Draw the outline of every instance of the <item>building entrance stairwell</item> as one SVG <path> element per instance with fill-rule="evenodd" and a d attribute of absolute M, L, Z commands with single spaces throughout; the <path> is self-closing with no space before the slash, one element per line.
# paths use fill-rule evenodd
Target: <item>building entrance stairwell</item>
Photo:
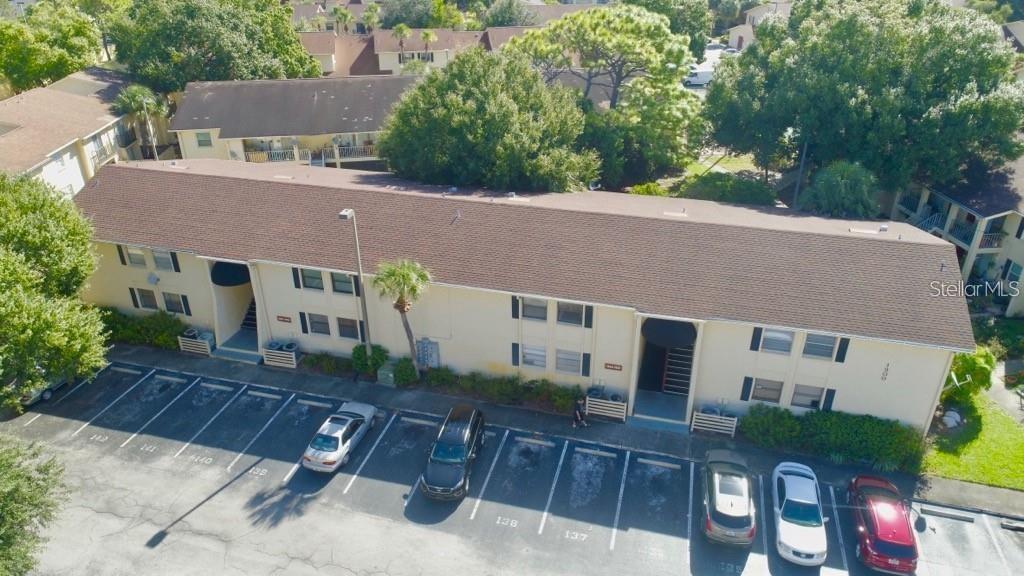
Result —
<path fill-rule="evenodd" d="M 633 411 L 633 417 L 676 423 L 685 422 L 690 391 L 696 340 L 696 326 L 687 322 L 649 318 L 644 321 L 641 331 L 642 337 L 641 360 Z"/>

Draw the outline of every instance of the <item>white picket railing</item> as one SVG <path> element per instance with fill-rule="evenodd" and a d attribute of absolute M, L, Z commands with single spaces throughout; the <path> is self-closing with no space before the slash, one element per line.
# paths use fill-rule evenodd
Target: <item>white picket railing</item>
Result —
<path fill-rule="evenodd" d="M 614 419 L 620 421 L 625 422 L 626 418 L 627 406 L 626 402 L 620 402 L 587 396 L 585 403 L 585 411 L 587 415 L 596 415 Z"/>
<path fill-rule="evenodd" d="M 735 434 L 736 429 L 738 422 L 738 418 L 731 416 L 724 416 L 699 412 L 695 412 L 691 421 L 691 432 L 696 430 L 727 434 L 732 438 Z"/>

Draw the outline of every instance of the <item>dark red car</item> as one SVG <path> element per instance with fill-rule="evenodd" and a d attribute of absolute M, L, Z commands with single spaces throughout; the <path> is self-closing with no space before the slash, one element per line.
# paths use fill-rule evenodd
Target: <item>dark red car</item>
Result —
<path fill-rule="evenodd" d="M 848 503 L 852 508 L 857 534 L 856 556 L 863 564 L 875 570 L 895 574 L 913 574 L 917 566 L 918 552 L 910 515 L 910 507 L 900 494 L 897 488 L 885 479 L 871 476 L 855 476 L 850 482 L 847 493 Z"/>

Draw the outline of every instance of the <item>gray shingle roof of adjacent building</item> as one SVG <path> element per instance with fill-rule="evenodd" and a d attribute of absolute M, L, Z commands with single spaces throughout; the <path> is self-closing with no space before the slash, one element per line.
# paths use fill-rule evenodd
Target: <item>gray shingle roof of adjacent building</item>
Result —
<path fill-rule="evenodd" d="M 988 169 L 980 167 L 968 170 L 968 175 L 962 180 L 951 185 L 937 186 L 933 189 L 982 217 L 994 216 L 1014 211 L 1024 214 L 1024 199 L 1021 192 L 1024 187 L 1024 157 L 994 169 Z"/>
<path fill-rule="evenodd" d="M 847 221 L 795 215 L 780 210 L 671 198 L 636 197 L 615 193 L 544 194 L 514 197 L 481 192 L 442 194 L 446 187 L 418 185 L 385 174 L 331 169 L 207 160 L 123 164 L 104 167 L 74 200 L 93 222 L 97 240 L 194 252 L 207 257 L 246 261 L 259 260 L 351 271 L 356 269 L 352 239 L 335 216 L 344 207 L 357 210 L 365 266 L 372 270 L 382 259 L 411 258 L 427 266 L 439 283 L 629 307 L 645 313 L 692 319 L 713 319 L 810 330 L 961 350 L 974 349 L 971 327 L 964 298 L 934 296 L 933 282 L 956 283 L 960 278 L 954 246 L 903 223 L 891 223 L 881 232 L 879 222 Z"/>
<path fill-rule="evenodd" d="M 314 79 L 195 82 L 188 84 L 181 104 L 171 123 L 171 130 L 188 130 L 220 128 L 220 138 L 272 137 L 378 131 L 392 107 L 407 88 L 417 81 L 417 76 L 360 76 Z"/>

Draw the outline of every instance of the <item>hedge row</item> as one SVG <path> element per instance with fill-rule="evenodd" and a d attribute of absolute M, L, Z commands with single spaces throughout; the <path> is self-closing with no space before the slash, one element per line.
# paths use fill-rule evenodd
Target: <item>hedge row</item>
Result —
<path fill-rule="evenodd" d="M 752 407 L 746 416 L 740 418 L 739 431 L 749 440 L 755 444 L 768 448 L 797 451 L 827 458 L 838 465 L 846 462 L 867 464 L 878 470 L 889 471 L 900 469 L 909 472 L 918 471 L 925 448 L 920 430 L 896 421 L 870 416 L 828 411 L 812 411 L 800 416 L 782 408 L 758 404 Z"/>
<path fill-rule="evenodd" d="M 178 344 L 177 337 L 188 327 L 177 317 L 164 311 L 160 311 L 138 316 L 129 315 L 112 308 L 100 308 L 101 316 L 108 332 L 110 341 L 131 344 L 147 345 L 172 350 L 178 350 Z"/>
<path fill-rule="evenodd" d="M 398 386 L 408 387 L 420 384 L 432 390 L 452 395 L 465 396 L 505 405 L 523 405 L 538 409 L 562 413 L 570 413 L 576 399 L 582 397 L 582 392 L 578 386 L 568 387 L 558 385 L 545 379 L 523 381 L 519 376 L 492 376 L 477 372 L 459 374 L 447 367 L 432 368 L 427 371 L 424 379 L 420 382 L 409 358 L 403 358 L 395 365 L 395 381 Z"/>

